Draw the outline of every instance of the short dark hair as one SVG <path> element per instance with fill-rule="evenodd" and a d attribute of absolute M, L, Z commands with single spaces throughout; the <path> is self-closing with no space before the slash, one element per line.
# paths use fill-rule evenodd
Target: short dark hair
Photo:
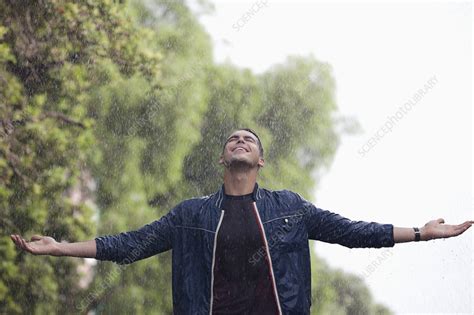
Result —
<path fill-rule="evenodd" d="M 264 151 L 262 143 L 259 137 L 255 131 L 249 128 L 238 128 L 231 133 L 233 133 L 237 131 L 241 131 L 241 130 L 249 132 L 253 134 L 257 139 L 259 150 L 259 154 L 262 159 L 264 155 Z M 223 152 L 224 152 L 226 144 L 227 144 L 227 138 L 223 146 Z"/>

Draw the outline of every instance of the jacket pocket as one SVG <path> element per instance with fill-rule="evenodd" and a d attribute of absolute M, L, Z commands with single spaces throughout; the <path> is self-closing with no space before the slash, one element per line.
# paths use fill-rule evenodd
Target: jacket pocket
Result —
<path fill-rule="evenodd" d="M 292 252 L 300 250 L 304 248 L 307 241 L 307 234 L 304 228 L 303 219 L 303 215 L 297 214 L 293 215 L 284 216 L 270 220 L 264 223 L 264 226 L 267 233 L 268 246 L 272 249 L 277 249 L 280 253 L 285 252 Z"/>

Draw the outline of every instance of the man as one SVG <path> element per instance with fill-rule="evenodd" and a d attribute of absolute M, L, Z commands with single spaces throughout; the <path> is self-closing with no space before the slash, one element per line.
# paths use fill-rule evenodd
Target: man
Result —
<path fill-rule="evenodd" d="M 74 243 L 59 243 L 50 237 L 34 236 L 29 243 L 18 235 L 11 235 L 12 239 L 19 248 L 36 255 L 87 257 L 127 264 L 172 249 L 173 295 L 174 313 L 179 314 L 308 314 L 311 306 L 310 259 L 309 238 L 350 247 L 392 247 L 396 243 L 452 237 L 463 234 L 474 222 L 468 221 L 458 225 L 445 225 L 443 219 L 430 221 L 421 228 L 405 228 L 372 222 L 352 221 L 337 214 L 318 208 L 295 193 L 288 191 L 271 191 L 258 187 L 256 182 L 259 169 L 264 166 L 263 147 L 257 134 L 249 129 L 239 129 L 231 134 L 225 143 L 219 163 L 224 166 L 224 183 L 221 190 L 212 195 L 188 200 L 181 203 L 160 219 L 137 230 L 112 236 L 103 236 L 90 241 Z"/>

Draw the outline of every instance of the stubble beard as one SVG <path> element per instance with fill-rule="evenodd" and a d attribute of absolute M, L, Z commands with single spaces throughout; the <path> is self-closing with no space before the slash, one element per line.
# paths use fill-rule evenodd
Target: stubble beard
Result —
<path fill-rule="evenodd" d="M 224 165 L 227 169 L 235 171 L 245 171 L 250 170 L 254 168 L 258 168 L 258 162 L 252 163 L 252 162 L 245 159 L 232 158 L 228 161 L 224 160 Z"/>

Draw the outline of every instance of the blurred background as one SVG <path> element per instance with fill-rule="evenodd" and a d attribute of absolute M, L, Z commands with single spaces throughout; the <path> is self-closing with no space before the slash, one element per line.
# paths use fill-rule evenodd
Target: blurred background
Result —
<path fill-rule="evenodd" d="M 214 192 L 221 186 L 221 170 L 217 162 L 225 135 L 240 126 L 255 128 L 262 139 L 266 154 L 259 184 L 267 188 L 294 190 L 320 207 L 356 220 L 374 221 L 403 227 L 420 226 L 432 219 L 443 218 L 451 225 L 473 218 L 472 161 L 472 2 L 372 2 L 196 1 L 71 1 L 53 0 L 16 2 L 3 0 L 0 7 L 0 313 L 172 314 L 170 252 L 124 267 L 89 259 L 37 257 L 17 252 L 8 236 L 13 233 L 50 235 L 61 241 L 77 241 L 137 228 L 160 217 L 181 200 Z M 312 264 L 312 314 L 472 314 L 474 310 L 472 230 L 457 238 L 418 243 L 399 244 L 389 249 L 350 249 L 313 241 Z"/>

